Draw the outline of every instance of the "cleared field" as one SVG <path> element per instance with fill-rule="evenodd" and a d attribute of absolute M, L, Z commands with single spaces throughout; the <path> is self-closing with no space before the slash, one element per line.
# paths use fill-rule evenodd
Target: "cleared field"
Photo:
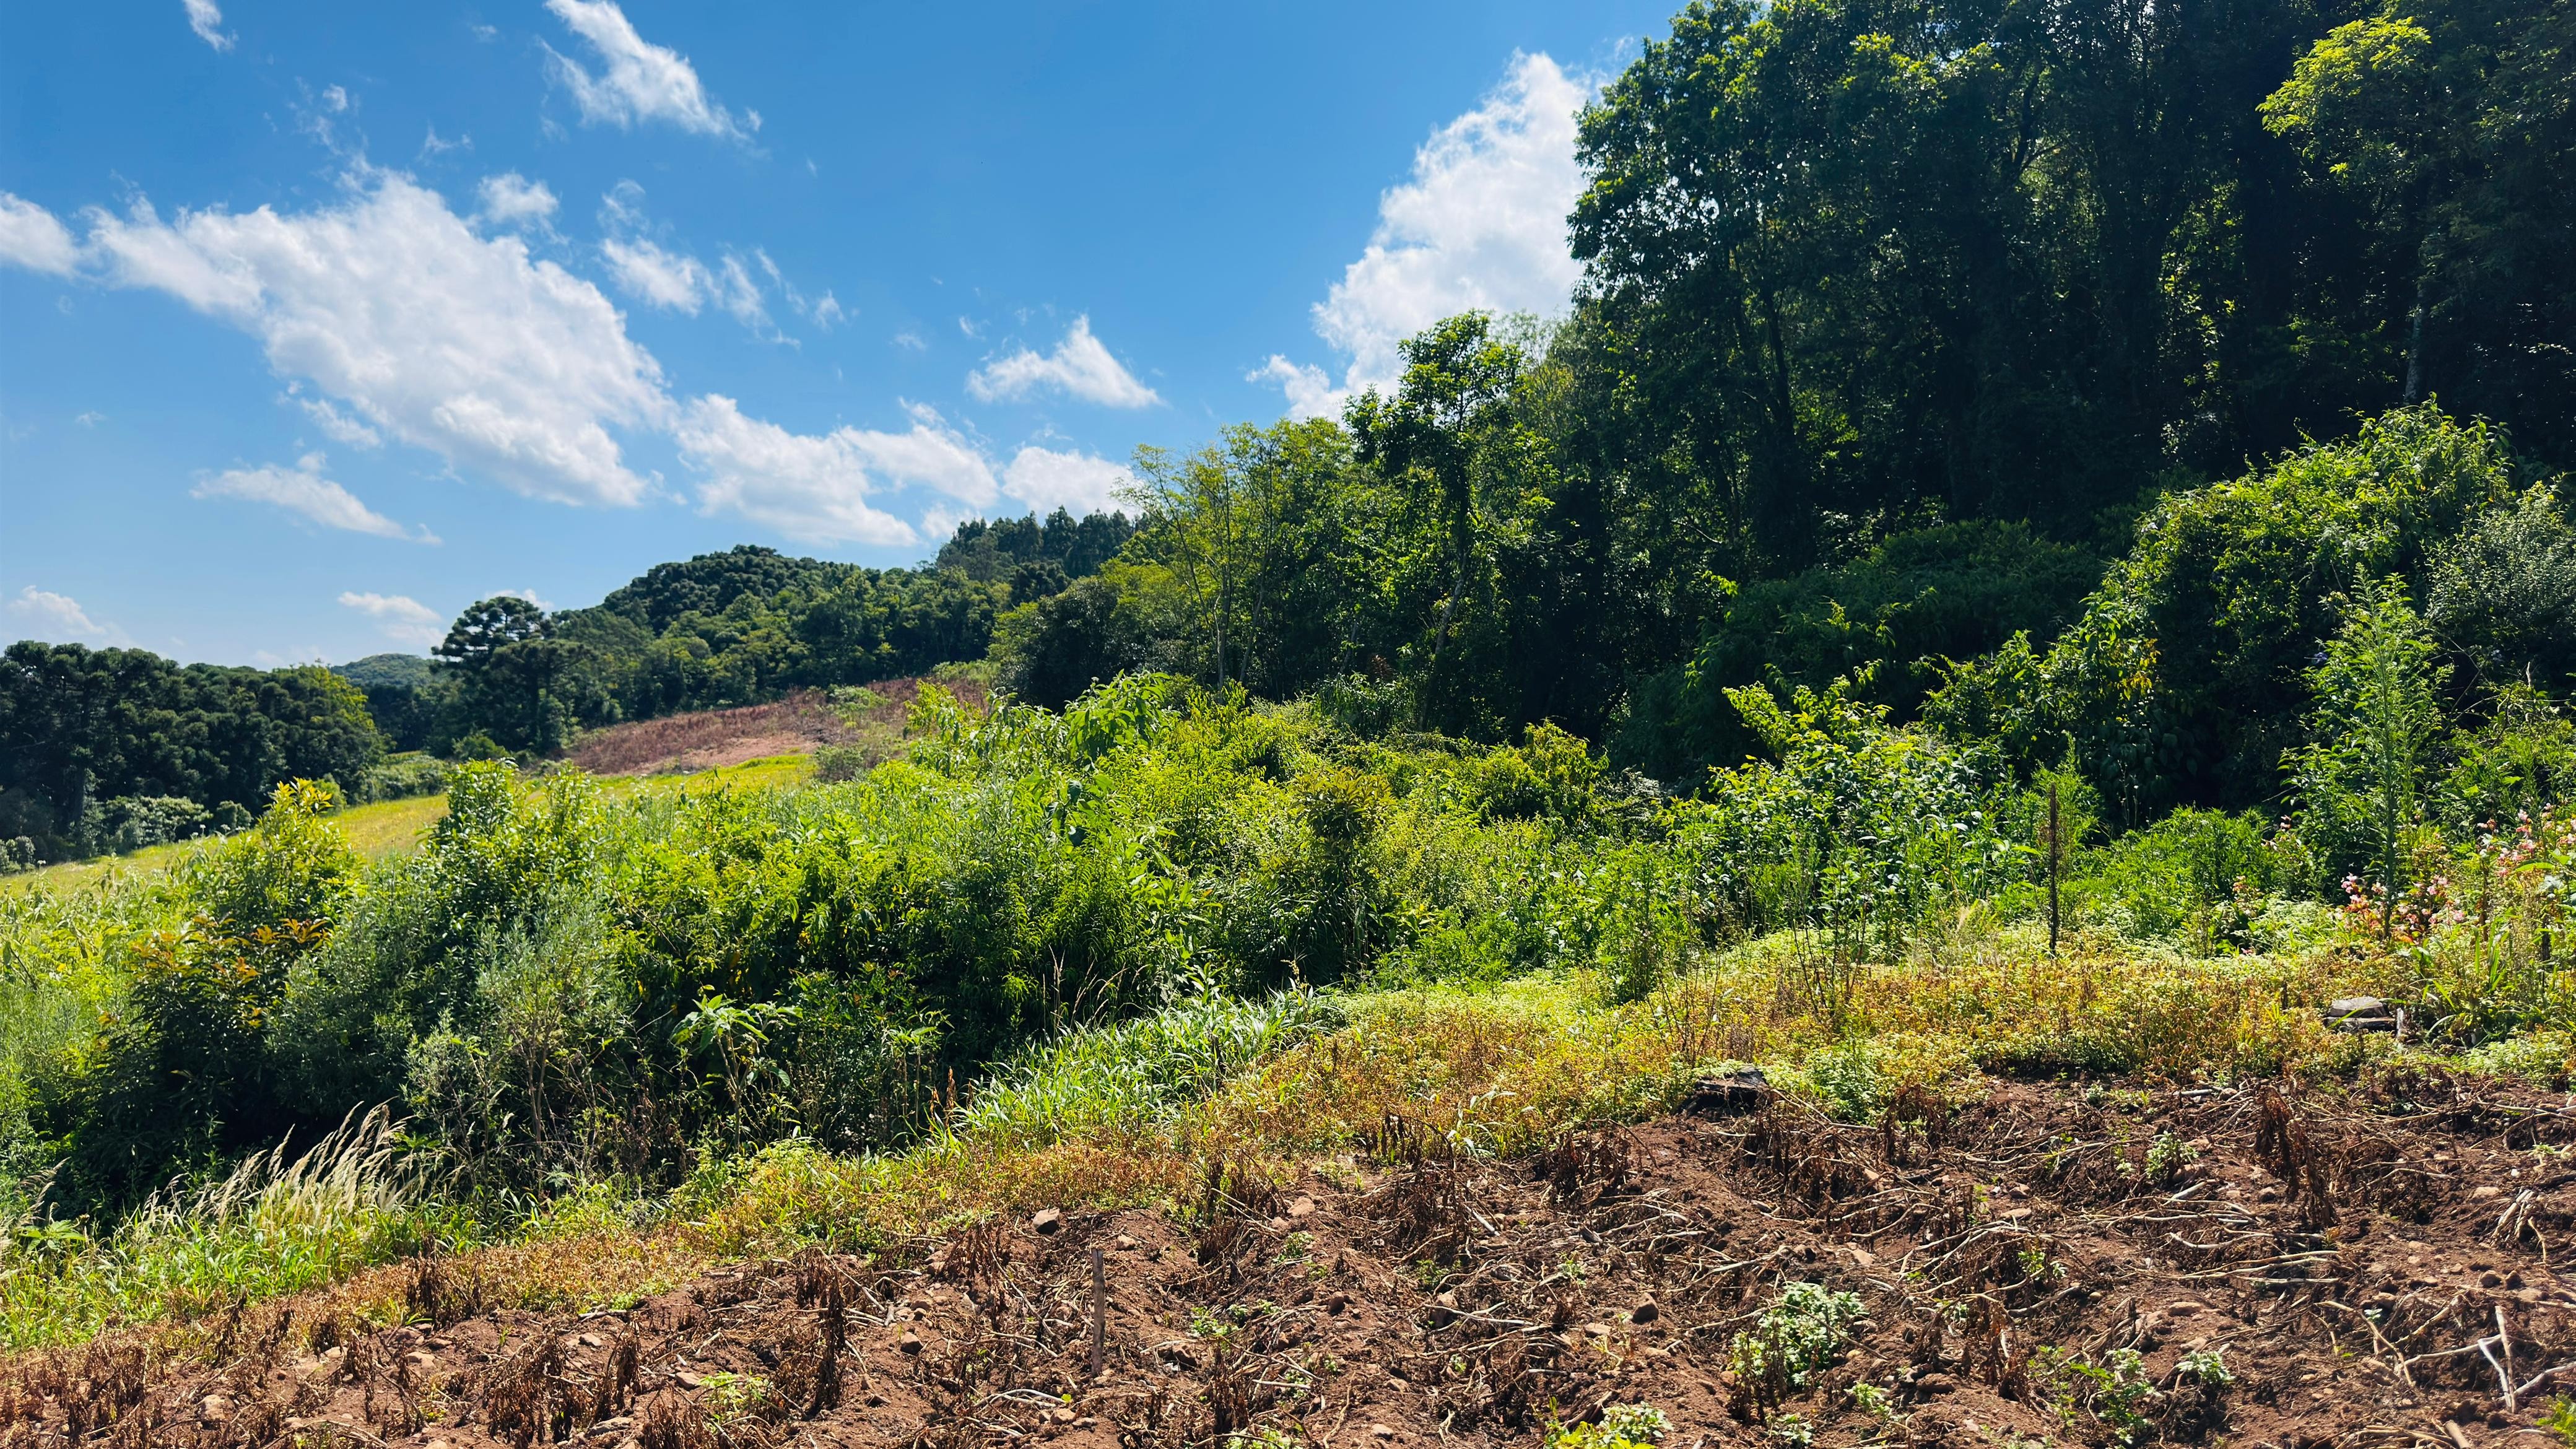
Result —
<path fill-rule="evenodd" d="M 371 859 L 415 849 L 427 828 L 447 812 L 445 795 L 430 795 L 350 807 L 330 817 L 357 851 Z M 195 841 L 152 847 L 126 854 L 59 863 L 0 879 L 0 889 L 71 888 L 103 877 L 111 871 L 153 872 L 169 868 L 197 847 Z"/>

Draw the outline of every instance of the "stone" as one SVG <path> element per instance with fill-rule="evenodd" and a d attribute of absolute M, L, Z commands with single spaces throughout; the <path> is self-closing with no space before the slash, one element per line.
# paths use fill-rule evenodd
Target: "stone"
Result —
<path fill-rule="evenodd" d="M 1397 1431 L 1391 1427 L 1381 1423 L 1370 1425 L 1370 1435 L 1374 1438 L 1381 1441 L 1390 1441 L 1398 1437 Z"/>
<path fill-rule="evenodd" d="M 1063 1217 L 1061 1211 L 1055 1208 L 1047 1208 L 1039 1211 L 1031 1218 L 1030 1225 L 1033 1230 L 1042 1235 L 1055 1233 L 1062 1227 Z"/>
<path fill-rule="evenodd" d="M 1774 1091 L 1760 1067 L 1745 1067 L 1701 1079 L 1682 1103 L 1684 1111 L 1703 1116 L 1735 1116 L 1757 1111 L 1768 1103 Z"/>
<path fill-rule="evenodd" d="M 2332 1030 L 2354 1033 L 2396 1030 L 2396 1022 L 2387 1002 L 2381 998 L 2366 996 L 2332 999 L 2320 1010 L 2325 1023 Z"/>
<path fill-rule="evenodd" d="M 1122 1251 L 1132 1251 L 1137 1245 L 1137 1240 L 1129 1235 L 1121 1234 L 1115 1240 L 1114 1246 Z"/>
<path fill-rule="evenodd" d="M 907 1355 L 919 1355 L 923 1350 L 923 1343 L 916 1333 L 907 1331 L 898 1342 L 899 1351 Z M 684 1383 L 687 1376 L 683 1376 Z"/>
<path fill-rule="evenodd" d="M 1311 1196 L 1301 1195 L 1292 1201 L 1287 1210 L 1287 1216 L 1293 1219 L 1302 1219 L 1310 1216 L 1316 1212 L 1317 1204 Z"/>
<path fill-rule="evenodd" d="M 1655 1322 L 1660 1316 L 1660 1307 L 1651 1298 L 1638 1303 L 1630 1312 L 1630 1322 L 1637 1324 L 1647 1324 Z"/>

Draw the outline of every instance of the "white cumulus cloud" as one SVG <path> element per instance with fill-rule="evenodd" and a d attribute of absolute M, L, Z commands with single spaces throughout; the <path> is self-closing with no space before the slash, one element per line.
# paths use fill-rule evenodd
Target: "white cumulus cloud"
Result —
<path fill-rule="evenodd" d="M 558 209 L 559 200 L 543 181 L 532 181 L 514 171 L 485 177 L 478 186 L 479 207 L 477 216 L 488 224 L 504 227 L 547 223 Z"/>
<path fill-rule="evenodd" d="M 1136 379 L 1091 332 L 1087 316 L 1077 316 L 1069 332 L 1051 353 L 1043 355 L 1025 348 L 971 373 L 966 383 L 971 394 L 983 401 L 1019 399 L 1038 391 L 1057 390 L 1081 400 L 1112 407 L 1141 408 L 1160 403 L 1159 395 Z"/>
<path fill-rule="evenodd" d="M 301 213 L 199 211 L 165 222 L 143 201 L 126 217 L 91 211 L 87 258 L 113 284 L 162 290 L 261 339 L 275 371 L 310 383 L 353 408 L 357 421 L 530 496 L 573 503 L 635 504 L 650 490 L 624 463 L 614 426 L 667 426 L 672 411 L 657 361 L 629 337 L 615 308 L 594 285 L 532 255 L 517 235 L 480 236 L 438 196 L 398 172 L 353 175 L 345 203 Z"/>
<path fill-rule="evenodd" d="M 1118 492 L 1135 481 L 1127 468 L 1107 459 L 1076 452 L 1061 452 L 1029 445 L 1021 449 L 1004 472 L 1002 491 L 1043 515 L 1061 506 L 1077 516 L 1118 507 Z"/>
<path fill-rule="evenodd" d="M 27 585 L 7 605 L 8 613 L 25 622 L 20 626 L 36 630 L 49 642 L 77 642 L 105 646 L 121 646 L 131 643 L 124 630 L 112 623 L 93 620 L 77 601 L 66 595 Z"/>
<path fill-rule="evenodd" d="M 591 47 L 604 68 L 597 74 L 548 47 L 554 73 L 570 92 L 585 122 L 629 127 L 639 121 L 667 121 L 691 132 L 740 139 L 759 128 L 757 111 L 737 116 L 710 100 L 692 64 L 672 49 L 645 42 L 614 0 L 547 0 L 547 9 Z"/>
<path fill-rule="evenodd" d="M 221 30 L 223 15 L 214 0 L 181 0 L 190 29 L 195 35 L 219 52 L 230 51 L 234 45 L 234 38 Z"/>
<path fill-rule="evenodd" d="M 677 435 L 682 452 L 708 476 L 699 493 L 706 513 L 735 512 L 801 541 L 897 545 L 918 541 L 910 525 L 868 502 L 876 487 L 852 428 L 817 436 L 794 434 L 772 423 L 745 417 L 733 399 L 713 394 L 690 403 Z"/>
<path fill-rule="evenodd" d="M 50 275 L 70 275 L 78 262 L 78 249 L 70 231 L 50 211 L 8 192 L 0 192 L 0 261 Z"/>
<path fill-rule="evenodd" d="M 1341 388 L 1316 387 L 1322 371 L 1277 357 L 1252 377 L 1282 384 L 1296 416 L 1330 413 L 1351 391 L 1392 385 L 1401 372 L 1398 343 L 1445 318 L 1469 310 L 1554 314 L 1563 311 L 1582 272 L 1570 253 L 1566 222 L 1584 184 L 1575 153 L 1578 111 L 1596 87 L 1592 78 L 1570 76 L 1546 54 L 1516 55 L 1502 83 L 1476 108 L 1442 127 L 1417 151 L 1410 179 L 1381 196 L 1379 222 L 1369 244 L 1315 309 L 1316 333 L 1348 360 Z"/>
<path fill-rule="evenodd" d="M 273 464 L 252 468 L 236 468 L 202 479 L 191 493 L 197 498 L 227 498 L 266 503 L 288 510 L 326 528 L 435 544 L 439 539 L 424 528 L 416 533 L 365 505 L 338 483 L 322 475 L 326 458 L 318 452 L 305 454 L 292 469 Z"/>
<path fill-rule="evenodd" d="M 426 648 L 436 645 L 444 639 L 447 628 L 440 614 L 408 596 L 353 591 L 340 593 L 339 604 L 359 611 L 376 620 L 382 633 L 389 639 Z"/>

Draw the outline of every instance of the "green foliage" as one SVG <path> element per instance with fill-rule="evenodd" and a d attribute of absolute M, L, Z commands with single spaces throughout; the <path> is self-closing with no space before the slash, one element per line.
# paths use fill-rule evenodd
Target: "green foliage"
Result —
<path fill-rule="evenodd" d="M 1597 1421 L 1550 1425 L 1544 1436 L 1548 1449 L 1653 1449 L 1671 1434 L 1670 1418 L 1659 1409 L 1644 1403 L 1603 1405 Z"/>
<path fill-rule="evenodd" d="M 2442 725 L 2432 642 L 2399 582 L 2366 580 L 2344 606 L 2345 620 L 2308 679 L 2315 699 L 2307 744 L 2284 761 L 2295 764 L 2303 837 L 2331 874 L 2374 875 L 2385 924 L 2393 922 L 2395 900 L 2406 892 L 2404 838 L 2422 816 L 2421 779 Z"/>
<path fill-rule="evenodd" d="M 1763 1401 L 1774 1404 L 1809 1387 L 1814 1377 L 1837 1362 L 1849 1340 L 1849 1325 L 1866 1315 L 1865 1305 L 1857 1295 L 1806 1282 L 1785 1284 L 1748 1331 L 1735 1335 L 1729 1352 L 1739 1381 Z"/>
<path fill-rule="evenodd" d="M 202 910 L 184 924 L 133 944 L 122 1011 L 105 1017 L 93 1042 L 38 1066 L 31 1116 L 37 1131 L 70 1149 L 52 1191 L 69 1204 L 133 1203 L 181 1168 L 210 1165 L 272 1142 L 292 1122 L 263 1059 L 263 1040 L 295 966 L 323 945 L 354 884 L 359 862 L 322 817 L 337 800 L 327 785 L 283 784 L 257 829 L 193 859 L 186 868 L 188 891 Z"/>
<path fill-rule="evenodd" d="M 2437 552 L 2427 599 L 2428 621 L 2450 649 L 2456 651 L 2478 676 L 2494 684 L 2563 687 L 2576 670 L 2576 534 L 2553 490 L 2543 487 L 2528 491 L 2515 506 L 2480 514 L 2462 534 Z"/>
<path fill-rule="evenodd" d="M 168 800 L 187 800 L 211 815 L 223 805 L 257 808 L 282 781 L 304 777 L 355 785 L 378 760 L 383 746 L 359 689 L 330 671 L 309 667 L 266 672 L 206 665 L 181 666 L 144 651 L 21 642 L 0 655 L 0 838 L 28 837 L 47 859 L 86 855 L 197 828 L 197 820 L 175 823 Z"/>
<path fill-rule="evenodd" d="M 2243 808 L 2271 799 L 2279 785 L 2275 763 L 2305 735 L 2313 661 L 2341 625 L 2335 592 L 2396 575 L 2416 594 L 2436 552 L 2474 518 L 2517 498 L 2516 470 L 2499 436 L 2482 424 L 2459 424 L 2428 404 L 2370 419 L 2347 441 L 2311 445 L 2239 480 L 2169 497 L 2138 526 L 2138 544 L 2089 601 L 2083 617 L 2044 652 L 2022 640 L 1955 670 L 1927 707 L 1928 717 L 1954 739 L 1993 741 L 2024 768 L 2055 763 L 2072 747 L 2118 825 L 2143 825 L 2179 802 Z"/>
<path fill-rule="evenodd" d="M 1940 661 L 1988 654 L 2019 632 L 2045 643 L 2074 619 L 2103 572 L 2099 562 L 2080 550 L 2043 540 L 2022 525 L 1979 521 L 1895 533 L 1849 564 L 1743 585 L 1701 637 L 1695 656 L 1678 675 L 1679 692 L 1669 710 L 1658 710 L 1652 692 L 1639 695 L 1618 738 L 1620 752 L 1654 774 L 1669 777 L 1739 760 L 1754 746 L 1723 697 L 1727 689 L 1769 682 L 1822 688 L 1841 676 L 1867 679 L 1860 696 L 1910 718 L 1935 682 Z"/>
<path fill-rule="evenodd" d="M 2538 1427 L 2559 1439 L 2562 1444 L 2576 1446 L 2576 1401 L 2563 1396 L 2556 1396 L 2550 1401 L 2537 1422 Z"/>
<path fill-rule="evenodd" d="M 2134 939 L 2171 941 L 2195 954 L 2209 955 L 2253 945 L 2249 933 L 2265 899 L 2285 885 L 2306 885 L 2289 879 L 2258 815 L 2185 809 L 2097 849 L 2081 852 L 2071 861 L 2069 896 L 2082 917 Z"/>
<path fill-rule="evenodd" d="M 2521 684 L 2510 684 L 2497 692 L 2483 721 L 2454 735 L 2449 745 L 2450 764 L 2437 796 L 2444 823 L 2463 838 L 2491 824 L 2509 829 L 2518 819 L 2535 820 L 2576 798 L 2576 725 L 2550 697 Z"/>

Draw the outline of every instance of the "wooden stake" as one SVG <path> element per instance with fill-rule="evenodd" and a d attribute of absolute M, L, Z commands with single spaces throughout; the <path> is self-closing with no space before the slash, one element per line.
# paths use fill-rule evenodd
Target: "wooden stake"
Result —
<path fill-rule="evenodd" d="M 1102 1249 L 1095 1247 L 1090 1250 L 1093 1292 L 1090 1375 L 1093 1380 L 1098 1380 L 1104 1372 L 1106 1299 L 1104 1255 Z"/>

